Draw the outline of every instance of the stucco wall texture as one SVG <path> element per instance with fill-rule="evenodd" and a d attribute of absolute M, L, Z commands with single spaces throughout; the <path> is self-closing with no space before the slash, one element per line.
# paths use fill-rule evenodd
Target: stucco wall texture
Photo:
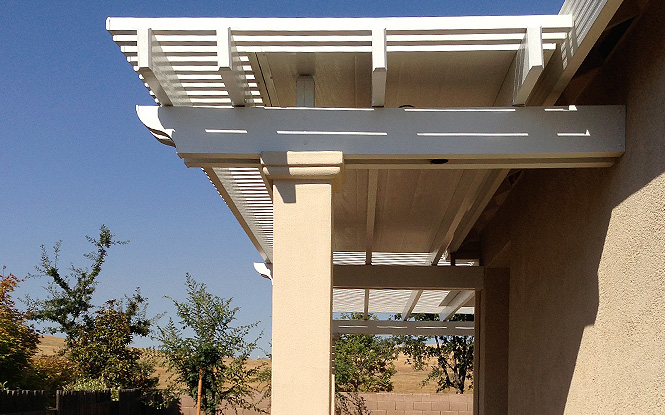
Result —
<path fill-rule="evenodd" d="M 592 82 L 574 104 L 625 104 L 627 111 L 626 152 L 614 167 L 606 169 L 578 169 L 534 170 L 525 172 L 500 211 L 483 232 L 483 252 L 488 254 L 487 267 L 510 267 L 508 414 L 665 414 L 665 1 L 652 1 L 627 33 Z"/>

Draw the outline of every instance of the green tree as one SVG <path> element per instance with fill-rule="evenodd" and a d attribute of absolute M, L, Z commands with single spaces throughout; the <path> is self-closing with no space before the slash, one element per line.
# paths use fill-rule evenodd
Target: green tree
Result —
<path fill-rule="evenodd" d="M 129 347 L 135 335 L 147 336 L 150 330 L 145 318 L 135 318 L 140 311 L 139 305 L 142 298 L 138 292 L 134 297 L 130 298 L 127 305 L 118 304 L 113 300 L 107 302 L 101 309 L 97 310 L 91 328 L 81 331 L 70 347 L 69 354 L 72 360 L 76 362 L 81 375 L 87 379 L 98 379 L 107 387 L 114 388 L 129 387 L 146 389 L 156 387 L 159 379 L 151 375 L 154 369 L 148 362 L 141 360 L 142 354 L 140 350 Z"/>
<path fill-rule="evenodd" d="M 336 390 L 342 392 L 369 392 L 392 391 L 393 387 L 391 378 L 396 372 L 394 361 L 397 357 L 396 345 L 393 339 L 374 335 L 349 334 L 339 336 L 335 343 L 335 376 Z M 342 317 L 353 319 L 362 319 L 362 315 L 356 313 Z"/>
<path fill-rule="evenodd" d="M 48 298 L 44 300 L 30 300 L 33 310 L 31 318 L 35 320 L 55 324 L 55 327 L 49 327 L 48 331 L 52 333 L 60 332 L 65 334 L 67 345 L 71 347 L 82 331 L 91 329 L 94 325 L 94 306 L 91 302 L 102 266 L 108 254 L 108 249 L 113 245 L 129 243 L 126 241 L 116 241 L 108 228 L 102 224 L 98 240 L 86 235 L 89 242 L 93 244 L 96 250 L 84 256 L 92 262 L 91 269 L 71 266 L 69 275 L 62 275 L 58 265 L 61 244 L 61 240 L 53 246 L 54 256 L 51 260 L 43 244 L 40 265 L 36 267 L 39 277 L 47 277 L 51 280 L 46 288 L 48 292 Z"/>
<path fill-rule="evenodd" d="M 458 394 L 464 394 L 466 380 L 472 378 L 474 346 L 474 336 L 435 336 L 433 345 L 428 343 L 433 337 L 417 336 L 400 336 L 397 341 L 402 344 L 402 351 L 407 357 L 407 361 L 417 370 L 430 369 L 427 378 L 423 381 L 423 385 L 432 381 L 437 383 L 437 393 L 453 387 Z M 420 314 L 415 316 L 415 320 L 426 321 L 438 321 L 438 315 Z M 456 314 L 449 321 L 473 321 L 473 315 Z"/>
<path fill-rule="evenodd" d="M 264 365 L 248 369 L 247 360 L 257 348 L 257 339 L 250 341 L 245 340 L 257 323 L 235 327 L 231 325 L 235 319 L 238 308 L 231 308 L 231 299 L 225 299 L 209 294 L 204 283 L 198 283 L 187 274 L 186 278 L 187 298 L 183 303 L 169 297 L 175 305 L 179 320 L 177 325 L 171 318 L 167 326 L 159 328 L 157 338 L 161 343 L 159 349 L 166 359 L 167 366 L 178 381 L 185 385 L 185 392 L 196 400 L 199 378 L 201 379 L 203 389 L 201 404 L 207 414 L 220 414 L 223 405 L 234 410 L 243 409 L 259 410 L 256 405 L 255 395 L 264 391 L 259 387 L 265 384 L 269 373 Z M 189 332 L 192 336 L 186 336 L 183 330 Z"/>
<path fill-rule="evenodd" d="M 0 385 L 9 388 L 21 387 L 29 373 L 31 358 L 35 355 L 39 341 L 39 335 L 33 326 L 28 324 L 26 313 L 18 311 L 10 294 L 18 285 L 22 281 L 12 274 L 4 275 L 5 266 L 0 277 Z"/>
<path fill-rule="evenodd" d="M 58 264 L 61 242 L 56 243 L 54 247 L 54 256 L 51 260 L 43 245 L 41 262 L 37 269 L 40 277 L 46 277 L 50 279 L 47 289 L 48 295 L 45 300 L 28 300 L 33 310 L 31 314 L 31 319 L 52 324 L 48 329 L 51 333 L 62 332 L 66 337 L 66 355 L 76 366 L 82 380 L 97 380 L 108 387 L 147 387 L 156 385 L 157 380 L 149 375 L 153 371 L 140 360 L 141 354 L 138 350 L 128 347 L 135 336 L 148 336 L 153 320 L 145 317 L 146 298 L 142 297 L 138 291 L 122 303 L 112 300 L 107 301 L 102 307 L 97 307 L 91 302 L 102 267 L 111 246 L 129 243 L 125 241 L 116 241 L 108 228 L 102 225 L 97 239 L 85 236 L 94 246 L 96 250 L 84 256 L 91 261 L 91 267 L 78 268 L 72 265 L 68 275 L 61 274 Z"/>

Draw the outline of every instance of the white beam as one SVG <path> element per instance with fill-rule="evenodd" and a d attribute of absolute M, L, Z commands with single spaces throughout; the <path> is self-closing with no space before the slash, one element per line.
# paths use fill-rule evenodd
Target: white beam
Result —
<path fill-rule="evenodd" d="M 313 76 L 308 76 L 302 75 L 297 77 L 296 84 L 296 107 L 308 107 L 312 108 L 315 107 L 315 82 Z"/>
<path fill-rule="evenodd" d="M 172 137 L 181 158 L 243 158 L 258 161 L 260 153 L 268 151 L 342 151 L 346 159 L 379 159 L 390 160 L 404 158 L 431 160 L 436 159 L 453 160 L 537 160 L 550 159 L 553 164 L 560 158 L 570 165 L 575 158 L 588 164 L 590 158 L 606 159 L 620 156 L 625 151 L 625 106 L 572 106 L 564 107 L 402 109 L 387 108 L 375 109 L 263 108 L 168 108 L 148 107 L 144 110 L 158 113 L 152 119 L 158 119 L 160 128 L 174 130 Z"/>
<path fill-rule="evenodd" d="M 372 30 L 372 107 L 383 107 L 385 104 L 386 82 L 387 76 L 387 44 L 386 29 L 384 28 Z"/>
<path fill-rule="evenodd" d="M 409 298 L 401 315 L 403 321 L 408 320 L 423 292 L 423 290 L 413 290 Z"/>
<path fill-rule="evenodd" d="M 475 331 L 474 328 L 474 322 L 458 321 L 453 322 L 439 321 L 403 321 L 353 320 L 333 320 L 333 331 L 334 335 L 347 334 L 399 335 L 438 336 L 473 336 Z"/>
<path fill-rule="evenodd" d="M 444 298 L 439 305 L 439 306 L 444 307 L 450 305 L 450 304 L 455 297 L 462 291 L 459 290 L 450 290 L 446 296 Z"/>
<path fill-rule="evenodd" d="M 272 274 L 272 264 L 268 264 L 263 262 L 259 262 L 257 263 L 253 263 L 253 266 L 256 272 L 264 278 L 268 279 L 272 282 L 273 281 Z"/>
<path fill-rule="evenodd" d="M 227 27 L 227 29 L 217 30 L 217 61 L 218 71 L 222 78 L 226 90 L 233 106 L 244 106 L 248 104 L 248 99 L 252 96 L 235 46 L 233 40 L 231 29 Z"/>
<path fill-rule="evenodd" d="M 157 39 L 150 28 L 144 28 L 137 31 L 137 55 L 138 62 L 137 67 L 137 71 L 154 95 L 159 103 L 164 106 L 182 106 L 191 104 L 187 94 L 179 81 L 175 72 L 166 58 Z"/>
<path fill-rule="evenodd" d="M 475 295 L 475 291 L 461 291 L 452 299 L 448 305 L 446 305 L 439 315 L 439 319 L 442 321 L 446 321 L 453 315 L 466 303 Z"/>
<path fill-rule="evenodd" d="M 481 170 L 469 170 L 463 172 L 453 194 L 450 207 L 446 205 L 446 213 L 443 217 L 430 247 L 430 253 L 427 258 L 426 265 L 436 265 L 448 249 L 462 220 L 467 213 L 473 206 L 476 201 L 477 195 L 485 178 L 489 174 L 485 171 Z"/>
<path fill-rule="evenodd" d="M 367 207 L 366 224 L 366 256 L 365 261 L 366 265 L 371 265 L 372 259 L 375 226 L 376 204 L 378 188 L 378 170 L 374 169 L 369 169 L 368 172 Z"/>
<path fill-rule="evenodd" d="M 478 290 L 483 288 L 484 267 L 472 266 L 403 266 L 353 265 L 333 265 L 333 287 L 344 289 L 358 288 L 365 289 L 382 289 L 391 288 L 396 289 L 425 290 L 431 289 L 438 290 L 455 289 Z"/>
<path fill-rule="evenodd" d="M 545 66 L 544 58 L 542 28 L 540 27 L 528 27 L 526 31 L 524 39 L 516 56 L 515 81 L 513 97 L 513 105 L 524 105 L 532 91 Z"/>
<path fill-rule="evenodd" d="M 453 253 L 458 250 L 482 213 L 490 202 L 496 191 L 508 174 L 510 170 L 504 169 L 502 170 L 493 170 L 488 172 L 483 183 L 476 193 L 476 199 L 472 207 L 464 216 L 456 230 L 447 250 Z"/>

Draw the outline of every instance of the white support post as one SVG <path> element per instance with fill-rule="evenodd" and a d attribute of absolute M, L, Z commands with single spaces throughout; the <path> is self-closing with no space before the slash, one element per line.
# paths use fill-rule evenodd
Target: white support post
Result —
<path fill-rule="evenodd" d="M 176 74 L 165 56 L 161 47 L 150 28 L 137 29 L 137 52 L 138 64 L 137 72 L 143 78 L 143 82 L 148 85 L 158 101 L 163 106 L 182 106 L 191 104 L 186 92 L 180 83 Z"/>
<path fill-rule="evenodd" d="M 387 77 L 387 42 L 386 29 L 384 28 L 372 30 L 372 107 L 381 107 L 385 106 L 386 81 Z"/>
<path fill-rule="evenodd" d="M 515 74 L 516 78 L 514 86 L 513 105 L 524 105 L 529 97 L 536 83 L 544 69 L 544 58 L 542 32 L 542 27 L 527 27 L 524 39 L 521 44 L 516 59 Z"/>
<path fill-rule="evenodd" d="M 218 69 L 233 106 L 242 107 L 247 105 L 251 96 L 248 84 L 235 46 L 230 27 L 222 30 L 217 30 L 217 47 Z"/>

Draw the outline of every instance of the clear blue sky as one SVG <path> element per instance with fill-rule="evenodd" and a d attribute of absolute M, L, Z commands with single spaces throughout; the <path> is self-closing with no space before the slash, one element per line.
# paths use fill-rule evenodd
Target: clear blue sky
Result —
<path fill-rule="evenodd" d="M 253 271 L 252 263 L 261 259 L 219 195 L 200 169 L 187 169 L 172 148 L 158 143 L 138 121 L 133 107 L 154 103 L 104 27 L 107 16 L 160 17 L 198 16 L 217 17 L 345 17 L 557 14 L 563 0 L 369 1 L 285 1 L 233 0 L 213 1 L 60 1 L 0 0 L 0 265 L 19 277 L 32 273 L 40 258 L 40 244 L 50 246 L 62 239 L 61 267 L 88 264 L 83 255 L 91 250 L 85 235 L 95 236 L 103 223 L 122 240 L 131 240 L 130 244 L 112 248 L 99 280 L 95 303 L 129 294 L 138 286 L 149 299 L 149 314 L 168 312 L 162 323 L 175 311 L 165 296 L 183 299 L 185 274 L 189 272 L 199 281 L 207 283 L 211 292 L 224 298 L 233 297 L 241 324 L 260 320 L 264 336 L 263 347 L 267 349 L 270 337 L 271 284 Z M 18 294 L 44 298 L 46 280 L 31 279 L 24 283 Z M 151 345 L 150 340 L 138 340 L 137 346 Z"/>

